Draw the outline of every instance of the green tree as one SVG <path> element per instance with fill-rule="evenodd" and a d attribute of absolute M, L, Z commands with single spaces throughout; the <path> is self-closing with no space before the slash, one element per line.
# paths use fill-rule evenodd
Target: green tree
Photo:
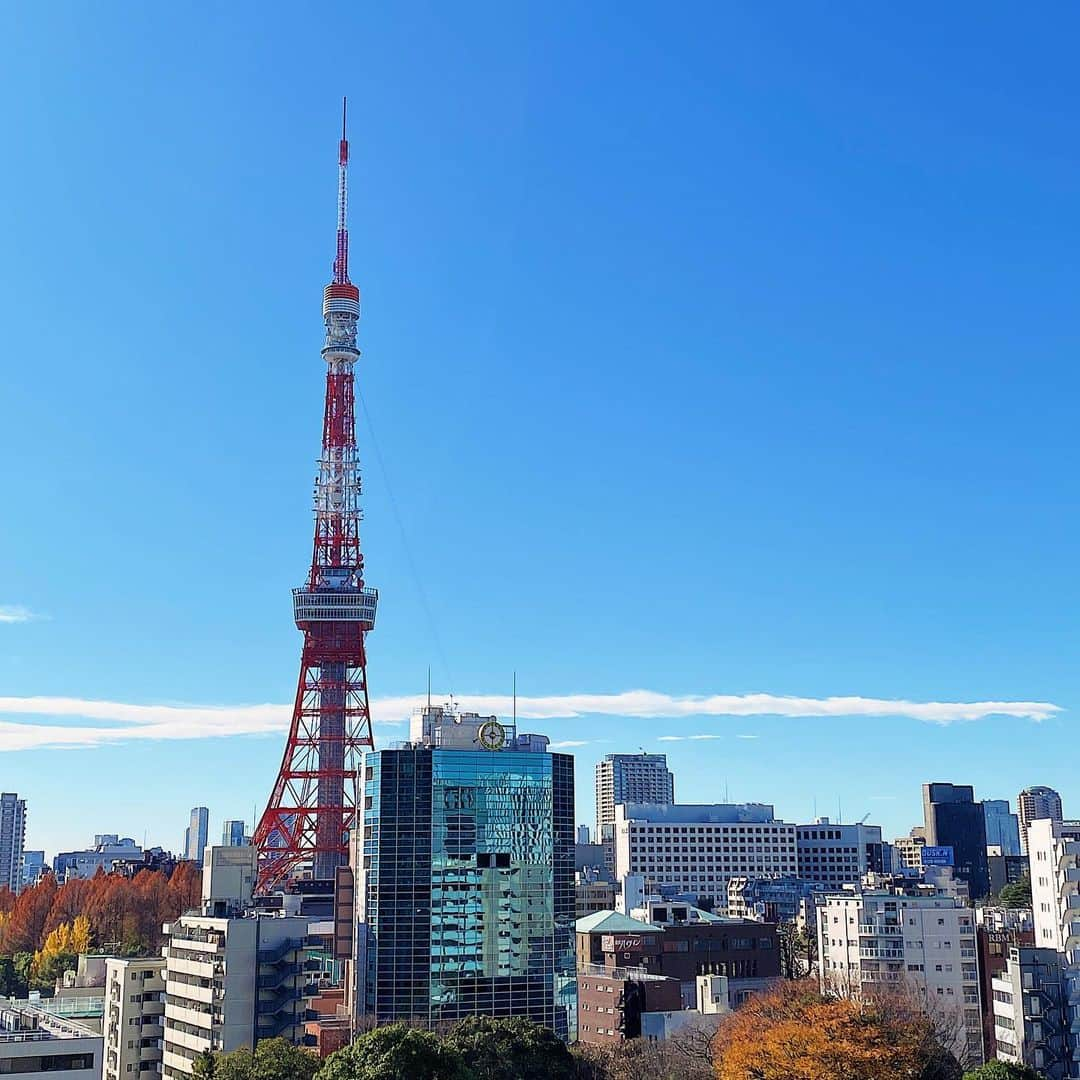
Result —
<path fill-rule="evenodd" d="M 1030 908 L 1032 903 L 1031 884 L 1029 875 L 1025 874 L 1021 879 L 1016 882 L 1006 885 L 1001 889 L 999 897 L 1002 906 L 1009 908 Z"/>
<path fill-rule="evenodd" d="M 283 1038 L 261 1040 L 253 1053 L 248 1047 L 227 1053 L 212 1054 L 208 1053 L 200 1054 L 193 1063 L 193 1075 L 203 1080 L 312 1080 L 321 1062 L 311 1052 L 293 1045 Z"/>
<path fill-rule="evenodd" d="M 962 1080 L 1043 1080 L 1042 1076 L 1034 1070 L 1026 1066 L 998 1061 L 991 1061 L 976 1069 L 965 1073 Z"/>
<path fill-rule="evenodd" d="M 315 1075 L 315 1080 L 442 1080 L 477 1080 L 475 1076 L 456 1051 L 446 1046 L 432 1033 L 402 1024 L 395 1024 L 373 1030 L 360 1036 L 350 1045 L 330 1055 Z"/>
<path fill-rule="evenodd" d="M 479 1080 L 574 1080 L 576 1071 L 574 1061 L 565 1044 L 549 1029 L 524 1018 L 498 1019 L 485 1016 L 471 1016 L 460 1021 L 452 1027 L 444 1040 L 444 1045 L 458 1052 Z"/>
<path fill-rule="evenodd" d="M 15 958 L 5 956 L 0 958 L 0 997 L 23 998 L 27 996 L 28 987 L 25 977 L 17 970 Z"/>

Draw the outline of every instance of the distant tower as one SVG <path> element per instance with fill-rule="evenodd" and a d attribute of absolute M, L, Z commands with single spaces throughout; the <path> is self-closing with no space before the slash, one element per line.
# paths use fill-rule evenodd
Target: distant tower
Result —
<path fill-rule="evenodd" d="M 1061 797 L 1057 791 L 1047 786 L 1032 786 L 1021 791 L 1018 797 L 1019 827 L 1021 850 L 1024 855 L 1028 854 L 1027 833 L 1029 824 L 1034 820 L 1047 819 L 1058 821 L 1063 820 L 1063 814 Z"/>
<path fill-rule="evenodd" d="M 185 857 L 201 866 L 203 862 L 205 848 L 208 841 L 208 809 L 204 807 L 196 807 L 191 809 L 189 825 L 185 833 Z"/>
<path fill-rule="evenodd" d="M 323 311 L 326 334 L 322 355 L 327 365 L 322 450 L 314 494 L 315 527 L 312 560 L 306 586 L 293 590 L 294 619 L 304 638 L 299 681 L 288 740 L 277 780 L 253 838 L 259 853 L 258 891 L 264 894 L 301 875 L 320 881 L 332 881 L 337 867 L 347 862 L 347 839 L 358 803 L 358 773 L 363 749 L 373 747 L 367 686 L 365 636 L 374 626 L 378 592 L 365 587 L 360 538 L 360 478 L 354 422 L 354 364 L 360 355 L 356 342 L 361 297 L 348 276 L 347 183 L 348 146 L 343 105 L 342 134 L 339 146 L 337 239 L 332 282 L 324 288 Z"/>

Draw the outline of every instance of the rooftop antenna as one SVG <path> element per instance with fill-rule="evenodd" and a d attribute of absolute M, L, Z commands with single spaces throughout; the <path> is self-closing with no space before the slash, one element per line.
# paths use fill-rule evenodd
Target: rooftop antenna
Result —
<path fill-rule="evenodd" d="M 427 670 L 427 707 L 430 711 L 431 705 L 431 668 L 429 663 Z"/>
<path fill-rule="evenodd" d="M 516 669 L 513 673 L 513 705 L 512 707 L 513 723 L 516 733 Z"/>

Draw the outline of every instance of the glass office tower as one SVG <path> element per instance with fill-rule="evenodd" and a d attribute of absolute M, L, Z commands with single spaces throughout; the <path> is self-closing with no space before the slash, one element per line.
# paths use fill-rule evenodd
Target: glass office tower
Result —
<path fill-rule="evenodd" d="M 364 1011 L 378 1023 L 405 1020 L 431 1027 L 472 1014 L 529 1017 L 568 1039 L 574 1036 L 576 997 L 573 943 L 574 902 L 574 832 L 573 757 L 546 752 L 546 738 L 512 735 L 497 740 L 483 737 L 461 749 L 421 744 L 367 754 L 365 762 L 362 858 L 358 886 L 368 932 Z"/>

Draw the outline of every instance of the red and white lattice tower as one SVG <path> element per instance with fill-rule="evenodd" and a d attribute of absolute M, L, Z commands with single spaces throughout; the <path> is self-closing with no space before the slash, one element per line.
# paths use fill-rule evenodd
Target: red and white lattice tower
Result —
<path fill-rule="evenodd" d="M 347 861 L 347 832 L 353 827 L 358 798 L 362 751 L 373 746 L 366 674 L 365 636 L 375 623 L 377 591 L 365 587 L 360 539 L 360 475 L 356 448 L 354 410 L 354 365 L 360 354 L 356 344 L 360 306 L 359 289 L 349 281 L 348 270 L 347 189 L 348 147 L 344 108 L 339 155 L 337 245 L 332 282 L 324 288 L 323 311 L 326 333 L 322 355 L 327 364 L 322 450 L 314 496 L 314 547 L 306 587 L 293 590 L 294 619 L 304 638 L 299 680 L 287 744 L 277 780 L 253 838 L 259 853 L 258 893 L 267 894 L 300 875 L 324 882 L 334 878 L 335 868 Z"/>

